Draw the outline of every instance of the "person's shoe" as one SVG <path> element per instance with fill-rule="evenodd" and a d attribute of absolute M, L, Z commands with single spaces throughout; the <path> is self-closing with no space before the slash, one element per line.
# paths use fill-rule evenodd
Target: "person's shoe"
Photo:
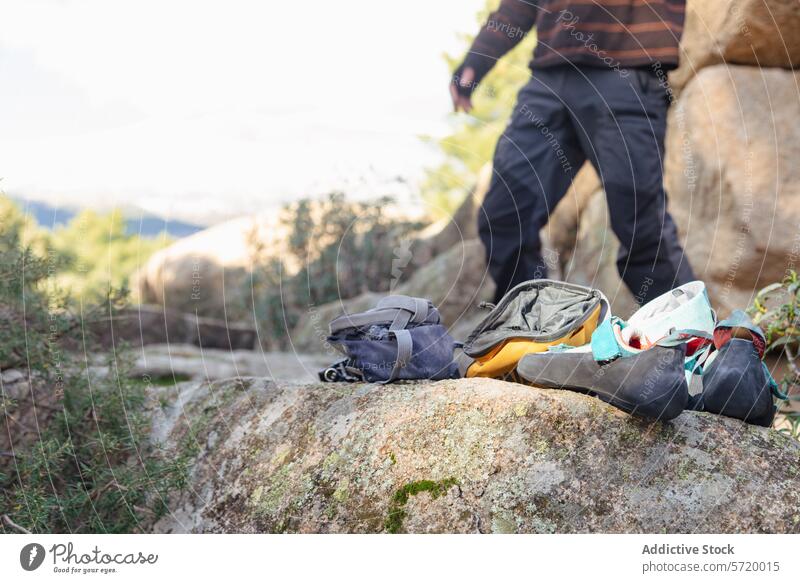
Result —
<path fill-rule="evenodd" d="M 688 399 L 688 389 L 684 372 L 685 346 L 674 347 L 655 346 L 638 354 L 604 363 L 597 362 L 591 352 L 575 352 L 571 351 L 531 354 L 524 356 L 517 366 L 517 377 L 526 383 L 545 388 L 572 390 L 591 394 L 628 413 L 652 419 L 669 420 L 678 416 L 686 407 Z"/>
<path fill-rule="evenodd" d="M 762 360 L 766 344 L 763 331 L 742 312 L 737 310 L 727 319 L 719 323 L 714 332 L 714 343 L 717 350 L 704 367 L 702 378 L 703 389 L 700 394 L 691 397 L 689 409 L 714 413 L 739 419 L 751 424 L 769 427 L 773 422 L 776 410 L 773 400 L 773 392 L 777 390 L 777 385 Z"/>

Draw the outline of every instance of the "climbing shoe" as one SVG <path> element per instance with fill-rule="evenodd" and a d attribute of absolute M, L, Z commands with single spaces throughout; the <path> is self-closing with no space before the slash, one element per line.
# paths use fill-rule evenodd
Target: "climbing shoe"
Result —
<path fill-rule="evenodd" d="M 668 420 L 675 418 L 685 409 L 688 399 L 688 388 L 684 372 L 685 346 L 666 347 L 657 345 L 640 353 L 608 362 L 597 362 L 591 352 L 570 351 L 529 354 L 523 357 L 518 364 L 515 376 L 519 382 L 552 389 L 566 389 L 590 394 L 628 413 L 651 419 Z"/>
<path fill-rule="evenodd" d="M 773 393 L 780 398 L 786 398 L 778 393 L 778 387 L 762 359 L 766 344 L 763 331 L 750 320 L 744 312 L 737 310 L 727 319 L 720 322 L 714 330 L 714 351 L 703 368 L 701 393 L 690 398 L 689 409 L 710 412 L 739 419 L 751 424 L 767 427 L 772 424 L 776 410 L 773 400 Z"/>
<path fill-rule="evenodd" d="M 699 372 L 712 347 L 712 335 L 716 320 L 707 295 L 705 284 L 701 281 L 693 281 L 665 293 L 644 305 L 627 320 L 612 316 L 601 321 L 591 335 L 590 344 L 574 347 L 563 344 L 547 347 L 549 352 L 590 352 L 598 363 L 607 363 L 620 358 L 627 358 L 648 350 L 657 345 L 666 347 L 685 346 L 685 375 L 691 392 L 697 393 L 701 391 Z"/>

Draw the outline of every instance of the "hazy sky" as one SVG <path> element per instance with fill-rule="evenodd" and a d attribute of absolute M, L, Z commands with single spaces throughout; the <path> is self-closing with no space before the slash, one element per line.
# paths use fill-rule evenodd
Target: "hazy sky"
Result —
<path fill-rule="evenodd" d="M 221 217 L 267 207 L 307 192 L 318 192 L 366 174 L 372 181 L 395 175 L 417 177 L 425 164 L 435 162 L 432 151 L 418 140 L 417 135 L 446 133 L 450 106 L 447 91 L 448 72 L 441 55 L 460 48 L 459 32 L 475 32 L 475 15 L 484 0 L 410 0 L 400 3 L 378 0 L 267 2 L 176 0 L 87 0 L 65 1 L 3 0 L 0 10 L 0 185 L 7 193 L 63 204 L 132 204 L 176 218 Z"/>

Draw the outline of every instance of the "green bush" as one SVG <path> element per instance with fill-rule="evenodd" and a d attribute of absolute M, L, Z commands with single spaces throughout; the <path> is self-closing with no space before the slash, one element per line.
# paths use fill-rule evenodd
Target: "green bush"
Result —
<path fill-rule="evenodd" d="M 767 351 L 785 359 L 787 371 L 783 378 L 778 380 L 781 392 L 789 396 L 789 401 L 795 401 L 800 398 L 791 395 L 792 390 L 800 386 L 800 368 L 797 361 L 800 342 L 800 278 L 795 271 L 790 271 L 782 281 L 768 286 L 759 291 L 749 311 L 755 322 L 766 332 Z M 796 438 L 800 437 L 800 412 L 790 410 L 784 414 L 789 427 L 780 429 Z"/>
<path fill-rule="evenodd" d="M 0 217 L 4 232 L 15 237 L 19 244 L 32 252 L 35 256 L 48 262 L 48 283 L 68 293 L 73 303 L 78 304 L 83 301 L 96 304 L 107 296 L 111 290 L 127 288 L 134 273 L 157 251 L 173 242 L 164 232 L 154 239 L 127 233 L 125 221 L 120 212 L 114 211 L 103 214 L 88 210 L 82 211 L 67 224 L 56 228 L 51 232 L 39 227 L 29 216 L 23 214 L 16 204 L 7 197 L 0 194 Z"/>
<path fill-rule="evenodd" d="M 60 269 L 55 280 L 58 286 L 69 291 L 72 297 L 79 301 L 97 302 L 106 296 L 112 289 L 126 288 L 132 275 L 144 264 L 154 252 L 173 242 L 166 234 L 150 239 L 127 233 L 124 217 L 116 210 L 103 215 L 86 209 L 73 218 L 67 225 L 56 228 L 50 236 L 50 245 L 54 253 L 63 258 L 65 267 Z"/>
<path fill-rule="evenodd" d="M 123 297 L 109 292 L 100 304 L 83 303 L 79 318 L 72 311 L 69 295 L 60 292 L 53 280 L 68 267 L 67 258 L 49 248 L 45 257 L 34 252 L 26 232 L 30 224 L 7 204 L 0 215 L 0 312 L 4 324 L 0 329 L 0 368 L 23 370 L 30 388 L 11 397 L 4 384 L 0 396 L 4 430 L 0 438 L 0 529 L 42 533 L 65 532 L 132 532 L 165 511 L 164 501 L 170 490 L 183 487 L 188 460 L 168 457 L 149 441 L 149 424 L 146 412 L 147 386 L 129 377 L 129 356 L 122 351 L 104 355 L 100 363 L 95 358 L 103 352 L 82 324 L 120 305 Z"/>

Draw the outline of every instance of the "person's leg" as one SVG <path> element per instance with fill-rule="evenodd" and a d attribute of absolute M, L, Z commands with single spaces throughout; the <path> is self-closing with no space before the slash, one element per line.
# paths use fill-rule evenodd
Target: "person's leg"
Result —
<path fill-rule="evenodd" d="M 585 159 L 581 151 L 564 105 L 558 95 L 564 72 L 559 70 L 537 72 L 521 91 L 510 122 L 497 144 L 493 162 L 493 174 L 490 186 L 478 215 L 478 228 L 480 237 L 486 249 L 488 269 L 496 285 L 495 300 L 499 300 L 513 286 L 524 281 L 548 276 L 546 266 L 541 256 L 540 230 L 546 223 L 556 204 L 566 192 L 575 174 Z"/>
<path fill-rule="evenodd" d="M 631 70 L 626 78 L 616 70 L 581 68 L 570 91 L 581 96 L 576 106 L 579 135 L 585 151 L 597 169 L 606 193 L 612 229 L 621 243 L 617 266 L 620 275 L 639 303 L 643 303 L 695 278 L 680 244 L 675 224 L 667 209 L 667 196 L 663 186 L 663 147 L 668 103 L 667 94 L 655 73 L 648 69 Z"/>

